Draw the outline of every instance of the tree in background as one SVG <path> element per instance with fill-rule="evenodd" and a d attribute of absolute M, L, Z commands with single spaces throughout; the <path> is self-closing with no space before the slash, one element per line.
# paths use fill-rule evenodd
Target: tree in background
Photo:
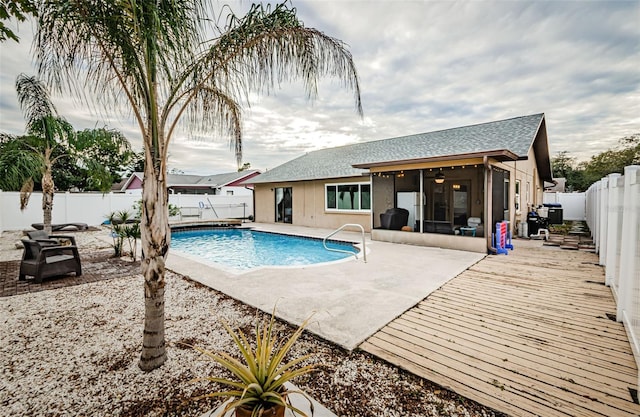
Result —
<path fill-rule="evenodd" d="M 608 150 L 591 157 L 588 161 L 576 163 L 576 157 L 571 157 L 567 151 L 560 152 L 551 161 L 553 169 L 553 177 L 558 178 L 562 177 L 567 179 L 566 187 L 568 191 L 584 191 L 592 184 L 611 173 L 623 173 L 625 166 L 640 164 L 640 132 L 620 139 L 619 138 L 618 145 Z"/>
<path fill-rule="evenodd" d="M 135 162 L 136 154 L 132 151 L 130 143 L 122 133 L 116 130 L 104 127 L 96 129 L 86 129 L 77 133 L 73 145 L 73 158 L 77 165 L 81 166 L 85 172 L 84 181 L 78 184 L 78 188 L 82 190 L 91 190 L 108 191 L 113 184 L 120 181 L 124 172 L 131 163 Z"/>
<path fill-rule="evenodd" d="M 579 168 L 584 172 L 585 184 L 585 189 L 597 181 L 611 173 L 624 173 L 624 167 L 629 165 L 640 164 L 640 132 L 620 139 L 619 138 L 618 145 L 606 151 L 591 157 L 589 161 L 579 164 Z"/>
<path fill-rule="evenodd" d="M 242 159 L 241 111 L 251 92 L 270 93 L 279 83 L 293 79 L 302 80 L 308 97 L 316 97 L 319 77 L 330 76 L 339 78 L 344 86 L 353 90 L 357 112 L 362 113 L 357 75 L 351 56 L 343 43 L 314 29 L 304 27 L 295 10 L 284 3 L 273 6 L 252 5 L 245 17 L 238 17 L 229 10 L 224 27 L 219 27 L 215 22 L 225 21 L 210 14 L 208 8 L 215 3 L 202 0 L 92 0 L 44 1 L 38 11 L 38 30 L 34 47 L 40 72 L 57 87 L 68 87 L 81 96 L 85 87 L 92 88 L 93 96 L 111 109 L 127 107 L 138 123 L 145 151 L 141 228 L 145 303 L 145 315 L 140 368 L 149 371 L 162 365 L 166 359 L 164 314 L 165 262 L 170 243 L 170 230 L 168 220 L 167 165 L 169 144 L 181 120 L 187 120 L 187 129 L 216 133 L 230 137 L 239 167 Z"/>
<path fill-rule="evenodd" d="M 51 217 L 56 186 L 56 177 L 64 179 L 61 186 L 82 188 L 86 184 L 93 190 L 108 191 L 115 180 L 119 180 L 119 175 L 115 170 L 123 166 L 119 162 L 122 158 L 126 164 L 133 153 L 130 149 L 130 144 L 121 133 L 103 128 L 76 133 L 71 125 L 63 118 L 59 116 L 43 83 L 34 77 L 22 74 L 17 77 L 16 86 L 19 102 L 26 121 L 26 135 L 20 136 L 0 135 L 0 189 L 21 192 L 20 205 L 22 210 L 26 208 L 32 191 L 37 188 L 42 190 L 43 227 L 51 234 Z M 75 182 L 65 182 L 71 175 L 76 175 Z M 58 168 L 67 175 L 58 175 Z"/>
<path fill-rule="evenodd" d="M 584 176 L 582 171 L 577 168 L 576 157 L 571 157 L 567 151 L 561 151 L 557 156 L 552 158 L 551 162 L 553 169 L 553 178 L 565 178 L 566 182 L 565 186 L 567 192 L 579 191 L 583 189 L 584 183 Z"/>
<path fill-rule="evenodd" d="M 17 77 L 16 88 L 19 102 L 25 118 L 27 135 L 10 144 L 5 144 L 1 158 L 6 161 L 0 164 L 7 180 L 13 182 L 12 186 L 19 186 L 21 191 L 20 204 L 21 210 L 26 208 L 34 183 L 34 177 L 41 176 L 43 218 L 44 230 L 51 234 L 51 217 L 55 187 L 53 176 L 53 166 L 60 157 L 54 156 L 54 152 L 60 146 L 65 147 L 73 133 L 71 125 L 58 115 L 56 110 L 43 83 L 35 78 L 22 74 Z"/>
<path fill-rule="evenodd" d="M 137 154 L 131 150 L 131 145 L 121 132 L 104 128 L 89 129 L 71 134 L 66 142 L 59 143 L 52 149 L 51 156 L 55 161 L 55 168 L 52 172 L 56 190 L 71 191 L 109 191 L 113 183 L 118 182 L 136 162 Z M 7 191 L 19 191 L 26 177 L 31 177 L 34 182 L 34 190 L 42 190 L 40 176 L 33 173 L 38 172 L 37 164 L 29 163 L 25 156 L 30 154 L 31 149 L 26 146 L 27 138 L 22 136 L 14 136 L 3 134 L 0 138 L 0 172 L 6 175 L 0 175 L 0 189 Z M 9 172 L 15 173 L 16 178 L 10 177 Z M 20 165 L 21 169 L 13 169 Z"/>
<path fill-rule="evenodd" d="M 19 38 L 13 31 L 6 27 L 4 21 L 6 21 L 13 17 L 20 22 L 24 22 L 28 15 L 35 15 L 36 9 L 35 1 L 29 0 L 10 0 L 6 1 L 4 0 L 0 2 L 0 42 L 3 42 L 9 39 L 19 42 Z"/>

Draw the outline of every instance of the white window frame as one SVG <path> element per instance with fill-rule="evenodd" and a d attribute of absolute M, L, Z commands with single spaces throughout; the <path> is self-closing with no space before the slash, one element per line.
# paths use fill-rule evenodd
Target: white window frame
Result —
<path fill-rule="evenodd" d="M 360 199 L 359 204 L 360 208 L 362 205 L 362 193 L 361 189 L 363 185 L 369 186 L 369 206 L 371 206 L 371 182 L 359 182 L 357 183 L 325 183 L 325 188 L 324 201 L 325 211 L 335 213 L 370 213 L 372 209 L 351 209 L 329 208 L 328 205 L 327 193 L 329 187 L 335 188 L 336 196 L 336 207 L 337 205 L 338 191 L 338 187 L 343 186 L 358 186 L 358 195 Z"/>

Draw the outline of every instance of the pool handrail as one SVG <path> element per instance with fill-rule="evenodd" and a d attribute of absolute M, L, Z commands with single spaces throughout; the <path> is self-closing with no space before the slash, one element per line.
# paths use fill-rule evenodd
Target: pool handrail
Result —
<path fill-rule="evenodd" d="M 358 253 L 340 249 L 333 248 L 329 248 L 326 244 L 327 239 L 328 239 L 342 230 L 347 227 L 357 227 L 361 230 L 362 240 L 362 248 L 363 258 L 365 263 L 367 262 L 366 255 L 365 236 L 365 232 L 363 226 L 359 224 L 345 224 L 340 227 L 328 235 L 323 239 L 323 245 L 326 250 L 350 254 L 354 255 L 357 260 L 358 256 Z"/>

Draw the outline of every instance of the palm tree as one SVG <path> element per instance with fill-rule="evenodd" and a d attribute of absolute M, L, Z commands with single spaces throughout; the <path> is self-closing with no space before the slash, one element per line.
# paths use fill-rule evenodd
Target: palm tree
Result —
<path fill-rule="evenodd" d="M 243 18 L 229 12 L 224 27 L 218 27 L 207 0 L 51 0 L 42 2 L 38 12 L 39 25 L 35 46 L 40 73 L 46 75 L 51 83 L 60 87 L 69 87 L 80 95 L 87 85 L 94 97 L 105 106 L 128 108 L 139 125 L 145 151 L 145 163 L 142 202 L 141 235 L 143 256 L 142 271 L 145 281 L 145 319 L 142 350 L 139 365 L 142 370 L 152 370 L 162 365 L 166 358 L 164 327 L 165 260 L 170 246 L 170 230 L 168 222 L 166 177 L 168 148 L 179 122 L 186 119 L 187 129 L 218 133 L 229 137 L 240 168 L 242 155 L 241 110 L 250 92 L 269 93 L 280 83 L 292 79 L 302 79 L 309 98 L 316 97 L 318 78 L 329 75 L 339 78 L 345 86 L 353 91 L 357 111 L 362 114 L 357 74 L 351 56 L 343 43 L 301 23 L 294 9 L 285 4 L 269 7 L 254 4 Z M 207 33 L 215 33 L 215 38 L 206 39 Z"/>
<path fill-rule="evenodd" d="M 120 166 L 116 160 L 127 164 L 135 154 L 131 150 L 129 141 L 118 131 L 105 128 L 86 130 L 76 133 L 71 125 L 63 118 L 58 115 L 45 85 L 34 77 L 22 74 L 17 77 L 16 86 L 18 98 L 26 120 L 26 135 L 18 136 L 0 134 L 0 189 L 21 191 L 20 202 L 21 211 L 26 208 L 35 182 L 40 182 L 42 189 L 43 224 L 46 231 L 51 234 L 51 222 L 55 189 L 54 167 L 59 180 L 64 178 L 59 176 L 61 170 L 71 165 L 83 175 L 83 181 L 90 185 L 92 189 L 107 192 L 114 182 L 114 171 Z"/>
<path fill-rule="evenodd" d="M 9 165 L 3 163 L 5 178 L 17 184 L 21 183 L 21 210 L 25 209 L 32 191 L 36 175 L 41 175 L 43 220 L 44 230 L 51 234 L 51 222 L 55 187 L 52 168 L 60 156 L 55 156 L 56 148 L 65 146 L 73 135 L 73 130 L 70 124 L 58 115 L 44 84 L 34 77 L 22 74 L 17 77 L 16 88 L 19 102 L 25 118 L 27 135 L 20 140 L 7 145 L 3 158 L 10 161 Z"/>

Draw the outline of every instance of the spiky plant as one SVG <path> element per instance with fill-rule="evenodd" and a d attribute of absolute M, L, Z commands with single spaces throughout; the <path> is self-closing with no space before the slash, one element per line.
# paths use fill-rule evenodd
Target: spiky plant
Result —
<path fill-rule="evenodd" d="M 298 367 L 312 355 L 305 355 L 285 363 L 285 358 L 309 322 L 309 319 L 305 320 L 289 339 L 279 341 L 274 333 L 275 309 L 268 324 L 257 322 L 255 330 L 255 349 L 241 330 L 235 331 L 225 322 L 222 323 L 238 349 L 241 361 L 224 352 L 214 352 L 197 347 L 195 349 L 222 366 L 233 374 L 235 379 L 215 377 L 204 377 L 193 380 L 215 382 L 231 388 L 225 391 L 217 391 L 197 397 L 197 399 L 212 397 L 232 398 L 224 408 L 223 414 L 230 410 L 242 408 L 250 412 L 252 417 L 258 417 L 273 407 L 285 407 L 300 416 L 307 416 L 304 412 L 292 405 L 288 397 L 292 394 L 303 395 L 309 402 L 313 415 L 313 405 L 309 398 L 302 391 L 287 391 L 284 384 L 291 381 L 295 378 L 313 371 L 315 367 L 310 364 Z"/>

